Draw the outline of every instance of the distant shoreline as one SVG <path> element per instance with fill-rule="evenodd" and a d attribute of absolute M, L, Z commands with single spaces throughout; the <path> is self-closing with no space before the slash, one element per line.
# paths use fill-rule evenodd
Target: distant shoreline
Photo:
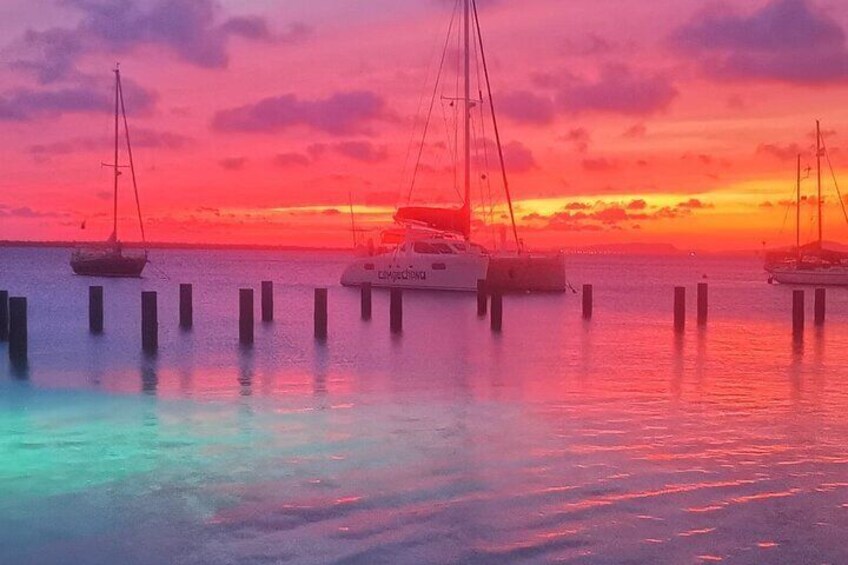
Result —
<path fill-rule="evenodd" d="M 762 250 L 729 250 L 725 251 L 681 250 L 670 244 L 623 243 L 625 244 L 602 244 L 583 247 L 566 247 L 561 250 L 567 255 L 620 255 L 643 256 L 686 256 L 692 254 L 699 256 L 761 256 Z M 242 244 L 236 243 L 226 244 L 170 242 L 149 242 L 145 244 L 138 242 L 123 242 L 124 247 L 133 248 L 191 250 L 226 251 L 294 251 L 327 253 L 354 252 L 351 247 L 317 247 L 290 245 L 256 244 Z M 42 241 L 20 240 L 0 240 L 0 248 L 17 247 L 44 248 L 69 248 L 88 245 L 94 245 L 104 242 L 78 241 Z M 533 251 L 546 252 L 557 251 L 557 249 L 539 249 Z"/>
<path fill-rule="evenodd" d="M 204 250 L 246 250 L 269 251 L 303 251 L 336 252 L 353 251 L 348 247 L 316 247 L 285 245 L 255 244 L 225 244 L 203 243 L 159 242 L 148 242 L 144 244 L 137 242 L 122 242 L 122 246 L 126 248 L 171 249 Z M 0 240 L 0 247 L 70 248 L 83 246 L 103 244 L 105 242 L 95 241 L 32 241 Z"/>

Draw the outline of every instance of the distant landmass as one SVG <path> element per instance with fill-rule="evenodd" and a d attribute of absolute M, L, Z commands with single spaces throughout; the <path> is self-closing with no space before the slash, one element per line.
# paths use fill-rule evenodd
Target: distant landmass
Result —
<path fill-rule="evenodd" d="M 285 245 L 261 244 L 240 244 L 236 243 L 226 244 L 201 243 L 165 242 L 148 242 L 146 243 L 121 241 L 122 246 L 126 248 L 171 249 L 225 250 L 267 250 L 290 251 L 314 251 L 331 252 L 350 251 L 351 247 L 316 247 Z M 88 245 L 97 245 L 101 241 L 56 241 L 0 240 L 0 247 L 57 247 L 61 248 Z"/>
<path fill-rule="evenodd" d="M 584 246 L 566 249 L 566 252 L 573 253 L 606 254 L 656 255 L 675 255 L 687 253 L 689 251 L 683 251 L 671 244 L 665 243 L 641 243 L 636 242 L 632 243 L 602 244 L 588 246 Z"/>
<path fill-rule="evenodd" d="M 718 252 L 695 249 L 681 249 L 670 243 L 627 242 L 625 243 L 601 244 L 560 248 L 567 254 L 632 255 L 733 255 L 746 256 L 762 254 L 763 249 L 749 249 L 727 250 Z M 309 251 L 318 252 L 339 252 L 354 251 L 349 247 L 317 247 L 290 245 L 260 244 L 239 244 L 235 243 L 225 244 L 170 242 L 149 242 L 145 244 L 138 242 L 121 242 L 126 248 L 169 249 L 226 250 Z M 95 244 L 99 242 L 60 241 L 0 240 L 0 247 L 71 247 Z M 848 245 L 826 240 L 823 244 L 826 249 L 848 253 Z M 791 249 L 791 245 L 766 249 L 770 251 Z"/>

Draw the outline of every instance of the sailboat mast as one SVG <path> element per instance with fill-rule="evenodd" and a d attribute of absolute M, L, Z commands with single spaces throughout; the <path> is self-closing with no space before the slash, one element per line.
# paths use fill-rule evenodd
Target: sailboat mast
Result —
<path fill-rule="evenodd" d="M 464 94 L 464 187 L 465 191 L 464 196 L 464 206 L 468 224 L 470 227 L 471 205 L 470 199 L 471 193 L 471 98 L 470 55 L 471 23 L 470 6 L 471 0 L 464 0 Z"/>
<path fill-rule="evenodd" d="M 116 243 L 118 239 L 117 228 L 118 185 L 119 169 L 118 157 L 119 159 L 119 67 L 114 68 L 115 78 L 115 103 L 114 126 L 114 159 L 113 164 L 114 178 L 113 211 L 113 231 L 112 238 Z"/>
<path fill-rule="evenodd" d="M 822 249 L 823 237 L 822 206 L 821 172 L 821 139 L 820 124 L 819 120 L 816 120 L 816 149 L 817 171 L 817 194 L 818 216 L 818 237 L 819 249 Z"/>
<path fill-rule="evenodd" d="M 797 256 L 800 261 L 801 258 L 800 224 L 801 191 L 800 186 L 801 156 L 799 153 L 797 156 L 796 183 L 796 244 Z"/>

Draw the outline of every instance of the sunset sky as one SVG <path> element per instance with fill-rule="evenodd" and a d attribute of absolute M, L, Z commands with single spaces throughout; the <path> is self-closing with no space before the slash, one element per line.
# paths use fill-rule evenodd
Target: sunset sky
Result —
<path fill-rule="evenodd" d="M 422 125 L 454 5 L 454 0 L 4 0 L 0 6 L 0 163 L 0 240 L 106 239 L 110 230 L 111 176 L 100 162 L 110 162 L 112 67 L 120 60 L 148 237 L 153 241 L 342 246 L 351 244 L 349 202 L 353 200 L 356 224 L 363 231 L 389 225 L 396 204 L 406 201 Z M 848 190 L 848 4 L 838 0 L 702 1 L 480 0 L 480 17 L 521 236 L 531 245 L 543 247 L 629 242 L 669 242 L 682 248 L 747 249 L 790 243 L 794 239 L 793 214 L 785 223 L 787 199 L 794 199 L 795 154 L 812 167 L 815 119 L 820 117 L 834 167 Z M 412 202 L 457 203 L 451 152 L 457 55 L 451 38 Z M 829 172 L 824 168 L 827 239 L 847 242 L 848 231 Z M 491 191 L 502 201 L 495 154 L 483 140 L 492 138 L 491 124 L 476 123 L 475 148 L 482 164 L 487 145 Z M 127 174 L 120 208 L 125 240 L 138 238 Z M 503 223 L 502 206 L 491 217 L 480 207 L 489 197 L 475 172 L 477 219 Z M 802 234 L 812 236 L 812 200 L 804 207 Z M 494 231 L 478 222 L 476 236 L 485 243 Z M 801 185 L 812 196 L 815 173 Z"/>

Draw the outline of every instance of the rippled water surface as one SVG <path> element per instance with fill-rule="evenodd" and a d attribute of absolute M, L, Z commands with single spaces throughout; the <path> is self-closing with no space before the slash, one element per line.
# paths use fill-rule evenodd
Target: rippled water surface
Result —
<path fill-rule="evenodd" d="M 848 290 L 830 289 L 826 327 L 808 327 L 802 342 L 790 335 L 791 288 L 766 285 L 756 259 L 575 257 L 568 262 L 572 282 L 595 284 L 595 316 L 588 324 L 581 319 L 579 295 L 509 296 L 504 299 L 504 332 L 493 336 L 486 320 L 478 319 L 473 295 L 405 293 L 403 335 L 388 332 L 388 296 L 375 290 L 373 320 L 359 320 L 358 292 L 335 284 L 347 257 L 326 253 L 155 251 L 144 280 L 105 280 L 105 335 L 87 334 L 87 286 L 94 281 L 69 275 L 67 249 L 0 249 L 0 287 L 29 298 L 30 358 L 28 367 L 10 367 L 4 343 L 0 349 L 0 563 L 267 563 L 620 562 L 845 563 L 848 552 Z M 238 287 L 258 287 L 263 278 L 276 282 L 276 322 L 257 325 L 255 345 L 250 351 L 237 346 Z M 160 351 L 154 359 L 140 352 L 140 290 L 159 291 Z M 329 286 L 329 339 L 322 345 L 312 340 L 312 288 Z M 672 287 L 689 286 L 691 320 L 683 337 L 671 331 Z M 176 328 L 179 282 L 195 283 L 195 328 L 187 333 Z M 694 325 L 694 286 L 705 274 L 711 287 L 710 323 L 704 330 Z"/>

